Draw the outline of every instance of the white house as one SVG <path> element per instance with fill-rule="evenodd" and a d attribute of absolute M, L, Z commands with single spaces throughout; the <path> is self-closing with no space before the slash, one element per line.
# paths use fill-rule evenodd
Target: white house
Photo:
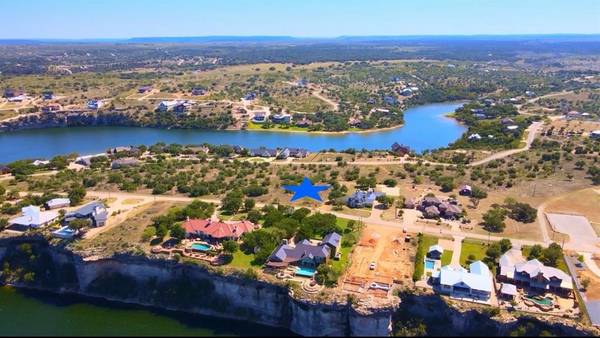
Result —
<path fill-rule="evenodd" d="M 600 139 L 600 130 L 595 130 L 590 133 L 590 138 L 595 139 Z"/>
<path fill-rule="evenodd" d="M 70 206 L 70 199 L 68 198 L 56 198 L 50 200 L 46 202 L 46 208 L 50 210 L 51 209 L 56 209 L 68 207 Z"/>
<path fill-rule="evenodd" d="M 59 213 L 56 211 L 41 211 L 39 207 L 30 205 L 26 207 L 22 208 L 22 216 L 17 217 L 9 221 L 9 224 L 13 225 L 17 225 L 30 227 L 35 228 L 47 225 L 53 222 L 59 217 Z"/>
<path fill-rule="evenodd" d="M 103 105 L 103 102 L 100 100 L 93 99 L 95 100 L 89 100 L 87 103 L 87 108 L 91 110 L 96 110 L 100 109 Z"/>
<path fill-rule="evenodd" d="M 451 266 L 449 265 L 442 267 L 439 273 L 439 283 L 441 292 L 454 297 L 465 298 L 469 298 L 486 301 L 490 298 L 493 286 L 492 277 L 487 265 L 480 261 L 476 261 L 469 265 L 469 271 L 459 266 Z"/>
<path fill-rule="evenodd" d="M 482 138 L 479 134 L 475 133 L 468 136 L 468 138 L 469 141 L 474 141 L 481 140 Z"/>

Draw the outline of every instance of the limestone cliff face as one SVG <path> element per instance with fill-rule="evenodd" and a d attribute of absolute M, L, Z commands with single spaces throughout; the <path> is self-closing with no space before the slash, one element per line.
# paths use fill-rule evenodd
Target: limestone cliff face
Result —
<path fill-rule="evenodd" d="M 7 121 L 0 122 L 0 132 L 6 132 L 27 129 L 38 129 L 58 127 L 81 126 L 135 126 L 139 124 L 127 114 L 120 112 L 108 112 L 102 113 L 82 111 L 76 112 L 59 112 L 47 114 L 40 113 L 24 115 Z"/>
<path fill-rule="evenodd" d="M 67 250 L 50 246 L 44 240 L 36 239 L 37 243 L 48 253 L 56 266 L 72 266 L 77 282 L 69 286 L 62 285 L 50 291 L 71 292 L 118 301 L 155 306 L 201 314 L 246 320 L 266 325 L 286 328 L 298 334 L 308 336 L 339 336 L 343 335 L 360 336 L 390 336 L 393 307 L 378 309 L 355 309 L 353 305 L 347 301 L 318 301 L 304 300 L 294 296 L 287 287 L 256 280 L 211 272 L 200 266 L 137 256 L 124 255 L 94 260 L 87 260 Z M 183 277 L 196 283 L 209 282 L 211 298 L 219 301 L 220 307 L 211 306 L 200 299 L 192 302 L 192 306 L 183 308 L 177 304 L 159 301 L 155 298 L 150 297 L 148 292 L 133 293 L 124 295 L 107 294 L 93 287 L 100 278 L 116 274 L 127 280 L 135 280 L 140 286 L 151 281 L 157 285 L 167 285 Z M 0 240 L 0 263 L 3 259 L 6 251 L 15 250 L 15 243 L 5 240 Z"/>

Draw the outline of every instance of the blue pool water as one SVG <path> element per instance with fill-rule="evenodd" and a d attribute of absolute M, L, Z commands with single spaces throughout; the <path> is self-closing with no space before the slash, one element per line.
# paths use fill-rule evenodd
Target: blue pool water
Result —
<path fill-rule="evenodd" d="M 296 274 L 297 275 L 307 277 L 312 277 L 315 275 L 316 271 L 316 270 L 312 268 L 302 267 L 297 267 L 295 272 Z"/>
<path fill-rule="evenodd" d="M 433 270 L 435 266 L 435 262 L 431 260 L 425 260 L 425 268 L 428 269 Z"/>
<path fill-rule="evenodd" d="M 198 251 L 208 251 L 212 248 L 210 246 L 202 243 L 195 243 L 191 245 L 191 248 Z"/>

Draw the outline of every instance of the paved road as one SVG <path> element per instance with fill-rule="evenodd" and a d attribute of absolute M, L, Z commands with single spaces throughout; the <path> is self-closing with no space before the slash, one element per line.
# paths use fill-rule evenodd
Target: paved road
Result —
<path fill-rule="evenodd" d="M 525 147 L 517 149 L 514 149 L 503 151 L 493 154 L 486 158 L 479 161 L 473 162 L 468 165 L 470 166 L 478 166 L 487 163 L 491 161 L 496 160 L 503 158 L 522 152 L 529 150 L 537 134 L 540 130 L 543 125 L 543 122 L 534 122 L 528 127 L 527 132 L 528 132 Z"/>

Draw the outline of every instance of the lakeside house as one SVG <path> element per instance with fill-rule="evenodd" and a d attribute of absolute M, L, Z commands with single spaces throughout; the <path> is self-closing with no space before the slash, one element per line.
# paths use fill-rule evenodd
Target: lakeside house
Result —
<path fill-rule="evenodd" d="M 470 264 L 468 270 L 460 266 L 455 266 L 447 265 L 443 267 L 433 276 L 435 283 L 439 285 L 439 291 L 452 297 L 461 298 L 468 298 L 483 301 L 488 301 L 491 296 L 493 285 L 492 277 L 488 267 L 482 261 L 477 261 Z"/>
<path fill-rule="evenodd" d="M 267 116 L 266 112 L 258 111 L 260 112 L 255 112 L 252 118 L 252 122 L 257 123 L 264 123 L 266 120 L 266 116 Z"/>
<path fill-rule="evenodd" d="M 408 146 L 402 145 L 396 142 L 391 146 L 391 152 L 396 155 L 399 156 L 404 156 L 410 153 L 410 149 Z"/>
<path fill-rule="evenodd" d="M 376 192 L 372 190 L 364 191 L 360 190 L 355 192 L 351 196 L 347 198 L 347 203 L 348 207 L 353 208 L 357 208 L 372 207 L 378 196 L 384 196 L 385 194 L 381 192 Z"/>
<path fill-rule="evenodd" d="M 63 222 L 67 225 L 72 221 L 76 219 L 86 219 L 90 221 L 93 227 L 100 227 L 105 225 L 108 218 L 108 212 L 105 206 L 102 202 L 96 201 L 87 204 L 74 211 L 70 212 L 66 214 Z"/>
<path fill-rule="evenodd" d="M 591 132 L 590 133 L 590 137 L 591 139 L 595 139 L 600 140 L 600 130 L 596 130 Z"/>
<path fill-rule="evenodd" d="M 315 244 L 307 239 L 302 240 L 294 245 L 290 244 L 286 240 L 275 249 L 267 261 L 266 266 L 272 268 L 286 268 L 291 265 L 303 268 L 315 269 L 321 264 L 325 263 L 339 251 L 341 240 L 341 236 L 334 232 L 325 236 L 323 240 L 317 244 Z M 314 271 L 311 273 L 314 275 Z"/>
<path fill-rule="evenodd" d="M 40 207 L 31 205 L 21 208 L 22 215 L 13 219 L 9 220 L 9 224 L 13 226 L 19 226 L 35 228 L 42 227 L 52 223 L 59 217 L 59 213 L 56 211 L 41 211 Z"/>
<path fill-rule="evenodd" d="M 200 238 L 211 241 L 235 240 L 237 241 L 244 233 L 251 232 L 259 228 L 259 226 L 247 220 L 232 222 L 225 222 L 218 220 L 217 221 L 210 219 L 189 219 L 182 224 L 182 226 L 186 233 L 186 237 L 193 237 Z"/>
<path fill-rule="evenodd" d="M 313 122 L 310 120 L 304 117 L 302 119 L 296 120 L 295 124 L 297 127 L 306 128 L 312 126 Z"/>
<path fill-rule="evenodd" d="M 526 260 L 519 249 L 511 249 L 500 257 L 499 264 L 498 280 L 504 282 L 513 284 L 519 287 L 525 287 L 532 291 L 544 292 L 549 291 L 561 295 L 569 295 L 573 289 L 573 280 L 568 274 L 557 268 L 546 266 L 537 259 Z"/>
<path fill-rule="evenodd" d="M 69 198 L 55 198 L 46 202 L 45 205 L 46 209 L 50 210 L 54 209 L 58 209 L 68 207 L 70 206 L 71 202 Z"/>
<path fill-rule="evenodd" d="M 61 108 L 62 107 L 58 104 L 49 104 L 41 108 L 42 113 L 47 113 L 59 111 Z"/>
<path fill-rule="evenodd" d="M 297 148 L 284 148 L 277 154 L 276 158 L 279 159 L 287 159 L 288 157 L 297 158 L 304 158 L 309 155 L 309 151 L 305 149 Z"/>
<path fill-rule="evenodd" d="M 290 114 L 280 113 L 279 114 L 275 114 L 271 116 L 273 123 L 280 124 L 287 124 L 291 123 L 292 116 Z"/>
<path fill-rule="evenodd" d="M 86 105 L 89 110 L 96 110 L 100 109 L 103 105 L 103 103 L 101 100 L 93 99 L 91 100 L 89 100 Z"/>
<path fill-rule="evenodd" d="M 12 98 L 19 96 L 22 96 L 26 93 L 22 90 L 15 90 L 11 88 L 5 88 L 4 92 L 3 93 L 3 98 L 9 99 Z"/>
<path fill-rule="evenodd" d="M 171 100 L 167 101 L 161 101 L 158 105 L 156 109 L 156 111 L 163 112 L 171 112 L 182 113 L 186 112 L 191 104 L 189 101 L 183 100 Z"/>
<path fill-rule="evenodd" d="M 278 153 L 277 149 L 272 149 L 264 147 L 260 147 L 258 148 L 250 149 L 248 153 L 249 153 L 249 156 L 254 157 L 267 157 L 265 158 L 271 157 L 275 157 L 277 156 L 279 152 Z"/>
<path fill-rule="evenodd" d="M 107 157 L 107 154 L 103 153 L 99 153 L 101 154 L 89 155 L 81 156 L 76 158 L 74 162 L 76 164 L 81 165 L 87 167 L 91 166 L 92 160 L 92 159 L 102 157 Z"/>
<path fill-rule="evenodd" d="M 474 133 L 468 136 L 468 138 L 469 141 L 477 141 L 482 139 L 481 135 L 477 134 L 479 133 Z"/>

